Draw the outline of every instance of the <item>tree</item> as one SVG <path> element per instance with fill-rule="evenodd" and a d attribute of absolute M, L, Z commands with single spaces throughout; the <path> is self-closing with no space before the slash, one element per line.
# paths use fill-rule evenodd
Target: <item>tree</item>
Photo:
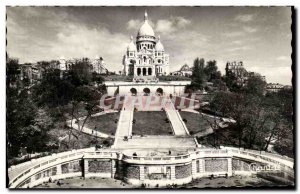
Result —
<path fill-rule="evenodd" d="M 204 72 L 207 78 L 207 81 L 211 81 L 211 80 L 216 78 L 219 77 L 220 74 L 219 73 L 221 72 L 217 73 L 218 72 L 217 69 L 218 71 L 217 63 L 214 59 L 213 61 L 208 61 L 206 66 L 204 68 Z"/>
<path fill-rule="evenodd" d="M 55 69 L 49 69 L 44 72 L 44 75 L 40 83 L 35 85 L 33 88 L 33 98 L 39 107 L 46 106 L 50 108 L 54 108 L 68 104 L 69 102 L 72 98 L 75 86 L 72 82 L 72 81 L 76 82 L 74 78 L 70 78 L 70 76 L 62 78 L 60 78 L 60 74 L 59 70 Z"/>
<path fill-rule="evenodd" d="M 6 88 L 13 87 L 11 86 L 16 86 L 18 79 L 20 75 L 20 68 L 19 64 L 18 59 L 10 58 L 7 59 L 6 68 Z"/>
<path fill-rule="evenodd" d="M 230 72 L 227 72 L 226 76 L 223 77 L 223 79 L 226 84 L 226 85 L 231 92 L 240 92 L 242 87 L 242 86 L 243 85 L 238 83 L 238 78 L 233 74 L 235 73 L 233 73 L 229 71 Z"/>
<path fill-rule="evenodd" d="M 262 80 L 259 76 L 252 76 L 254 77 L 249 77 L 246 84 L 244 88 L 244 90 L 246 93 L 255 95 L 259 95 L 261 96 L 265 94 L 265 92 L 266 82 Z"/>
<path fill-rule="evenodd" d="M 192 88 L 197 89 L 201 89 L 201 91 L 204 87 L 205 82 L 206 78 L 204 71 L 205 62 L 203 58 L 199 59 L 200 58 L 196 58 L 194 61 L 193 69 L 191 79 L 192 77 Z"/>
<path fill-rule="evenodd" d="M 70 76 L 70 78 L 72 78 L 78 83 L 72 82 L 75 86 L 83 85 L 87 85 L 91 82 L 92 78 L 92 65 L 89 60 L 88 58 L 82 58 L 84 59 L 76 60 L 75 62 L 71 67 L 68 73 Z"/>

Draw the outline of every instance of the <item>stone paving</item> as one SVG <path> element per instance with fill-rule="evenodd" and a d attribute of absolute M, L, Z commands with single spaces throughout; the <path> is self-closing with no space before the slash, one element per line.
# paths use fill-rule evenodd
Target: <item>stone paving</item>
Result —
<path fill-rule="evenodd" d="M 128 140 L 124 140 L 120 138 L 114 146 L 114 148 L 119 149 L 133 149 L 138 148 L 151 149 L 149 148 L 155 149 L 159 149 L 157 148 L 164 149 L 171 149 L 184 148 L 188 149 L 192 148 L 196 148 L 197 145 L 195 139 L 192 137 L 177 137 L 173 136 L 165 137 L 155 136 L 151 136 L 153 137 L 137 137 L 129 138 Z"/>

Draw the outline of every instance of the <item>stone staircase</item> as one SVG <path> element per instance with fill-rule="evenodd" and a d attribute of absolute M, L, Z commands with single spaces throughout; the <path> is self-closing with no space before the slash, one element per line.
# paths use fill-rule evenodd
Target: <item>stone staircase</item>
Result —
<path fill-rule="evenodd" d="M 172 125 L 172 126 L 175 136 L 185 136 L 189 135 L 189 133 L 185 124 L 182 120 L 182 119 L 178 111 L 179 110 L 176 110 L 173 104 L 170 99 L 168 99 L 165 110 L 170 121 Z"/>
<path fill-rule="evenodd" d="M 120 117 L 118 122 L 118 126 L 116 131 L 115 140 L 113 147 L 115 147 L 117 143 L 117 142 L 122 141 L 126 135 L 127 137 L 131 136 L 132 130 L 133 113 L 133 109 L 129 109 L 127 110 L 122 110 L 120 114 Z"/>

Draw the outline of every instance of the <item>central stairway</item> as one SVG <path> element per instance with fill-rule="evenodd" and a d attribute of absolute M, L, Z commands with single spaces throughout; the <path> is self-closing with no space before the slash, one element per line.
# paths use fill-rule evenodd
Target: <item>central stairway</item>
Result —
<path fill-rule="evenodd" d="M 175 136 L 185 136 L 189 135 L 189 133 L 186 126 L 181 117 L 178 111 L 179 110 L 176 110 L 171 100 L 169 98 L 165 106 L 165 110 L 170 121 L 172 125 L 172 126 Z"/>

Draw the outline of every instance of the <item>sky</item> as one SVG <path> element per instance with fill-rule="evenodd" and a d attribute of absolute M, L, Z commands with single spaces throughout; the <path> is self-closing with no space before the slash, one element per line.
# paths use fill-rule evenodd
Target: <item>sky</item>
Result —
<path fill-rule="evenodd" d="M 58 59 L 62 56 L 66 58 L 77 58 L 88 57 L 92 59 L 98 56 L 103 57 L 109 70 L 119 72 L 122 68 L 122 59 L 130 40 L 131 35 L 135 38 L 139 29 L 142 24 L 145 10 L 147 10 L 149 20 L 156 36 L 160 35 L 161 41 L 165 48 L 165 52 L 170 54 L 170 71 L 178 71 L 183 64 L 191 66 L 196 57 L 204 58 L 205 61 L 216 60 L 219 70 L 224 74 L 227 61 L 242 61 L 247 71 L 254 71 L 266 76 L 267 82 L 291 85 L 292 74 L 291 67 L 292 62 L 291 57 L 292 48 L 291 43 L 292 36 L 291 29 L 291 11 L 289 7 L 192 7 L 188 6 L 178 7 L 117 7 L 6 7 L 7 19 L 6 23 L 7 31 L 7 52 L 10 57 L 18 58 L 21 63 Z"/>

